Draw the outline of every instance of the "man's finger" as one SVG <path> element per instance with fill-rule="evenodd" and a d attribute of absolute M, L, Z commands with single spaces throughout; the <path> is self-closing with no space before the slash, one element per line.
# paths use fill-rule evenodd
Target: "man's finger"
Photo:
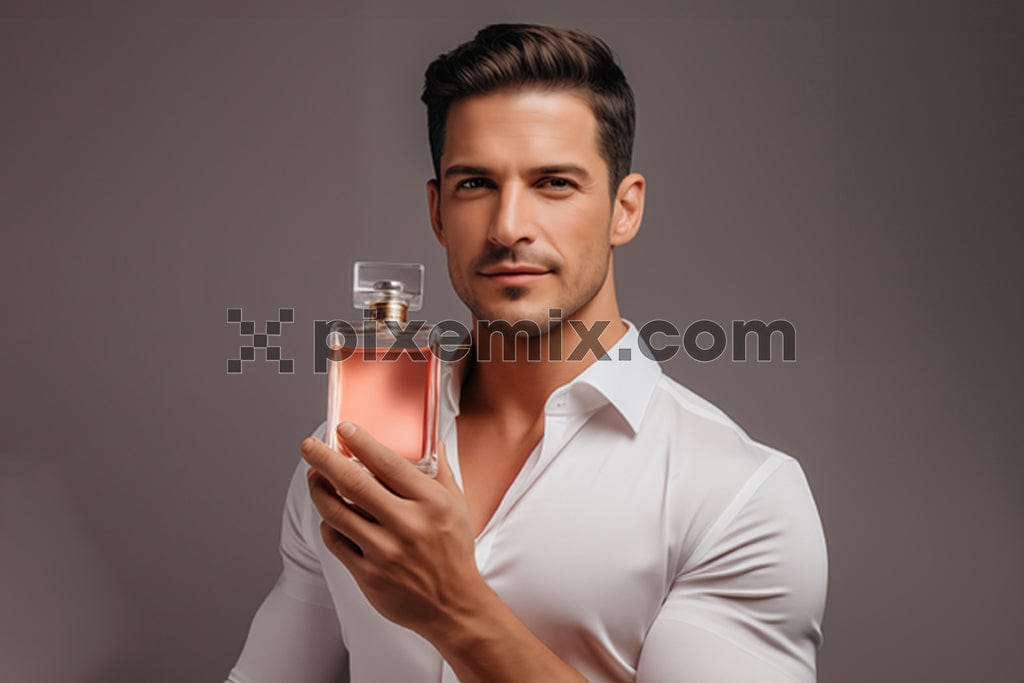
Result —
<path fill-rule="evenodd" d="M 309 485 L 311 498 L 323 521 L 355 544 L 364 555 L 373 559 L 393 552 L 395 543 L 380 524 L 369 519 L 352 505 L 343 502 L 333 489 L 333 484 L 315 470 L 311 470 Z"/>
<path fill-rule="evenodd" d="M 422 498 L 430 486 L 429 481 L 412 463 L 378 442 L 367 430 L 349 422 L 342 422 L 338 428 L 338 435 L 348 449 L 370 470 L 396 494 L 404 498 Z"/>
<path fill-rule="evenodd" d="M 341 495 L 350 500 L 385 525 L 393 523 L 398 513 L 394 506 L 402 501 L 388 490 L 368 472 L 351 461 L 349 457 L 339 454 L 315 437 L 308 437 L 301 443 L 302 456 L 307 463 L 327 479 Z"/>
<path fill-rule="evenodd" d="M 366 559 L 361 550 L 356 544 L 325 522 L 320 523 L 321 537 L 325 545 L 351 572 L 355 576 L 366 567 L 370 561 Z"/>

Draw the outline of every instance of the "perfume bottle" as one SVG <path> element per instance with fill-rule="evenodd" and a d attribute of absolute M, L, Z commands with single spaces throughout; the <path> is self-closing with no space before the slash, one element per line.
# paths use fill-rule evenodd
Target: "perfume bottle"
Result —
<path fill-rule="evenodd" d="M 326 344 L 328 351 L 327 445 L 359 462 L 338 439 L 336 429 L 341 422 L 350 421 L 366 429 L 381 443 L 412 462 L 422 471 L 432 477 L 436 475 L 437 467 L 439 355 L 430 334 L 432 327 L 420 321 L 408 321 L 408 312 L 421 309 L 424 271 L 423 265 L 362 261 L 354 263 L 353 300 L 355 307 L 363 310 L 363 320 L 356 322 L 334 321 L 327 328 Z"/>

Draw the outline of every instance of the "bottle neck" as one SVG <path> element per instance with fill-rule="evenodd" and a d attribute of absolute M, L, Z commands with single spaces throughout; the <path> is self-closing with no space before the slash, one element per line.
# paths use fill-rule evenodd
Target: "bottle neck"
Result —
<path fill-rule="evenodd" d="M 370 308 L 371 314 L 370 318 L 377 321 L 392 320 L 405 323 L 407 318 L 407 305 L 403 302 L 393 300 L 372 303 Z"/>

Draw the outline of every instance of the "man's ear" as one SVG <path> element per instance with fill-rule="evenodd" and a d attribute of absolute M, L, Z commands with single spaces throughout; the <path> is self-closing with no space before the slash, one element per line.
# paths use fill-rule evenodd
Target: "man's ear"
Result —
<path fill-rule="evenodd" d="M 429 179 L 426 185 L 429 211 L 432 227 L 436 238 L 443 247 L 447 248 L 447 243 L 440 216 L 440 192 L 438 183 L 436 179 Z"/>
<path fill-rule="evenodd" d="M 640 173 L 630 173 L 620 182 L 613 205 L 610 235 L 610 243 L 613 247 L 624 245 L 634 238 L 640 227 L 644 207 L 646 180 Z"/>

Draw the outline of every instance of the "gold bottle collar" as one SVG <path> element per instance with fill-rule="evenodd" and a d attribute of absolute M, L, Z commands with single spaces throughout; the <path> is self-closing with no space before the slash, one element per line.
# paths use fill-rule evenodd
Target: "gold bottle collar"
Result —
<path fill-rule="evenodd" d="M 392 320 L 404 323 L 407 317 L 407 303 L 396 300 L 386 300 L 372 303 L 370 309 L 372 312 L 372 319 L 377 320 Z"/>

